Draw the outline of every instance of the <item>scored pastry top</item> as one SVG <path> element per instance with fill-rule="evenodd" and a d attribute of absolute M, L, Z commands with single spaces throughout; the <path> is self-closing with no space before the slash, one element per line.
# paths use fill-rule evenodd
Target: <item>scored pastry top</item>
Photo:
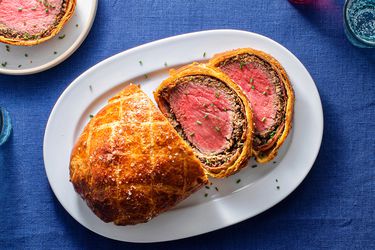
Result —
<path fill-rule="evenodd" d="M 108 103 L 87 125 L 72 152 L 70 168 L 71 181 L 78 192 L 97 216 L 107 222 L 112 221 L 116 224 L 121 225 L 135 224 L 147 221 L 162 212 L 170 208 L 206 183 L 207 179 L 201 164 L 187 145 L 179 136 L 167 120 L 146 95 L 135 85 L 131 84 L 114 97 L 110 99 Z"/>

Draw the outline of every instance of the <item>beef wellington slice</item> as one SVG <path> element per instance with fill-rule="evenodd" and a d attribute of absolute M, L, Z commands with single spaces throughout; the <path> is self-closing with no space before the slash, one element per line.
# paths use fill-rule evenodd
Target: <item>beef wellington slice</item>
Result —
<path fill-rule="evenodd" d="M 76 0 L 0 0 L 0 42 L 21 46 L 30 46 L 38 44 L 48 40 L 55 36 L 63 27 L 66 22 L 70 19 L 74 12 L 76 4 Z"/>
<path fill-rule="evenodd" d="M 241 89 L 224 74 L 219 71 L 210 68 L 204 65 L 194 63 L 172 72 L 169 78 L 162 82 L 158 88 L 154 93 L 155 99 L 161 111 L 169 120 L 172 125 L 179 134 L 190 146 L 203 165 L 207 174 L 213 177 L 220 178 L 228 176 L 235 173 L 245 166 L 252 152 L 252 115 L 251 110 L 245 95 L 242 93 Z"/>
<path fill-rule="evenodd" d="M 254 130 L 253 147 L 253 152 L 257 161 L 261 163 L 267 162 L 273 159 L 277 154 L 278 150 L 285 140 L 292 126 L 292 121 L 294 101 L 294 93 L 286 72 L 277 60 L 264 52 L 248 48 L 244 48 L 226 52 L 216 55 L 209 61 L 208 65 L 225 73 L 234 82 L 239 85 L 249 100 L 253 113 Z"/>

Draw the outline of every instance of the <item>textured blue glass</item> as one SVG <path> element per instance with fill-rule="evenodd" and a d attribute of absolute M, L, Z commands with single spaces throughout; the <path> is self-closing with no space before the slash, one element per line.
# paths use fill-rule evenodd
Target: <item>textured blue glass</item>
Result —
<path fill-rule="evenodd" d="M 0 108 L 0 146 L 6 142 L 9 137 L 11 133 L 12 129 L 11 119 L 9 114 L 8 111 L 1 107 Z"/>
<path fill-rule="evenodd" d="M 364 48 L 375 48 L 375 0 L 347 0 L 345 4 L 344 12 L 344 16 L 345 32 L 348 38 L 353 45 Z"/>

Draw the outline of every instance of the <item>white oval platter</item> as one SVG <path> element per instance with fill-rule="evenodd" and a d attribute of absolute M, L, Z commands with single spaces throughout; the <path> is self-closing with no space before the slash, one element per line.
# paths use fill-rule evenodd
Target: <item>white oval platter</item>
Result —
<path fill-rule="evenodd" d="M 104 60 L 79 76 L 64 92 L 58 100 L 49 118 L 44 137 L 44 155 L 45 169 L 51 186 L 57 198 L 70 215 L 87 228 L 106 237 L 127 242 L 155 242 L 179 239 L 201 234 L 229 226 L 252 217 L 270 208 L 285 198 L 301 183 L 312 167 L 319 151 L 323 132 L 323 113 L 319 94 L 312 78 L 301 62 L 288 50 L 269 38 L 250 32 L 234 30 L 210 30 L 176 36 L 153 42 L 128 50 Z M 134 226 L 116 226 L 111 223 L 105 223 L 98 219 L 75 192 L 69 180 L 69 162 L 71 150 L 82 129 L 88 121 L 90 114 L 94 114 L 103 107 L 108 99 L 130 82 L 138 83 L 145 92 L 152 98 L 152 92 L 168 75 L 169 67 L 177 67 L 195 61 L 204 61 L 216 53 L 241 47 L 250 47 L 264 51 L 272 55 L 281 62 L 287 72 L 294 87 L 296 99 L 293 129 L 275 161 L 262 165 L 250 161 L 249 166 L 233 176 L 220 180 L 211 180 L 213 183 L 210 189 L 203 188 L 171 210 L 155 218 L 147 223 Z"/>

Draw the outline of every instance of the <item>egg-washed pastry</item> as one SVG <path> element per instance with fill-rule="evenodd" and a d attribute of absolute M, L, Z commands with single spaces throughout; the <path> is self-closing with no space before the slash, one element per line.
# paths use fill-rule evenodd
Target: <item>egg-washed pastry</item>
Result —
<path fill-rule="evenodd" d="M 83 198 L 94 213 L 105 222 L 113 222 L 118 225 L 128 225 L 146 222 L 160 213 L 169 209 L 201 187 L 208 181 L 201 164 L 187 144 L 177 133 L 168 121 L 147 96 L 138 86 L 131 84 L 122 91 L 108 101 L 107 105 L 87 124 L 79 138 L 71 154 L 70 171 L 70 179 L 77 193 Z"/>
<path fill-rule="evenodd" d="M 217 69 L 229 76 L 235 83 L 239 85 L 246 95 L 251 105 L 253 113 L 254 131 L 253 146 L 253 150 L 255 157 L 258 162 L 263 163 L 270 161 L 276 156 L 279 149 L 287 137 L 292 125 L 292 121 L 294 102 L 294 92 L 287 75 L 284 69 L 278 61 L 270 55 L 260 51 L 248 48 L 243 48 L 230 51 L 215 55 L 209 62 L 208 65 Z"/>
<path fill-rule="evenodd" d="M 250 107 L 246 98 L 238 86 L 229 79 L 225 74 L 207 67 L 201 64 L 194 63 L 175 71 L 172 70 L 169 78 L 163 81 L 154 93 L 155 99 L 160 109 L 165 115 L 182 138 L 188 143 L 202 163 L 208 175 L 219 178 L 226 177 L 235 173 L 246 165 L 252 151 L 252 117 Z"/>
<path fill-rule="evenodd" d="M 14 45 L 25 46 L 30 46 L 38 44 L 48 40 L 55 36 L 63 27 L 66 22 L 70 19 L 74 12 L 76 4 L 76 0 L 12 0 L 0 0 L 0 42 Z"/>

